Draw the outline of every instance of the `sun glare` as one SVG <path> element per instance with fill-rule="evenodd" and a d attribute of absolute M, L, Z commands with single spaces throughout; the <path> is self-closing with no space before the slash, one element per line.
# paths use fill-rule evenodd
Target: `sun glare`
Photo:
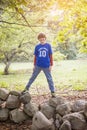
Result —
<path fill-rule="evenodd" d="M 54 17 L 55 16 L 61 16 L 64 11 L 62 10 L 57 10 L 59 9 L 55 10 L 51 10 L 50 15 Z"/>
<path fill-rule="evenodd" d="M 56 3 L 52 6 L 51 6 L 50 10 L 48 11 L 50 11 L 50 15 L 51 17 L 60 16 L 63 14 L 64 10 L 60 10 L 58 7 L 58 3 Z"/>

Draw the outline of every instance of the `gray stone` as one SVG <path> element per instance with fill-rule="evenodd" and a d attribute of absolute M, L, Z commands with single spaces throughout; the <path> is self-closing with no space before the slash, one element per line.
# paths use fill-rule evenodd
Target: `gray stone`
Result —
<path fill-rule="evenodd" d="M 87 120 L 87 104 L 86 102 L 84 110 L 84 114 Z"/>
<path fill-rule="evenodd" d="M 68 120 L 64 121 L 64 122 L 61 126 L 59 130 L 72 130 L 71 127 L 71 125 L 69 121 Z"/>
<path fill-rule="evenodd" d="M 46 127 L 42 128 L 37 128 L 34 126 L 32 126 L 30 130 L 55 130 L 54 124 L 51 128 L 44 128 Z"/>
<path fill-rule="evenodd" d="M 0 99 L 0 107 L 2 103 L 3 104 L 5 102 Z"/>
<path fill-rule="evenodd" d="M 11 96 L 12 95 L 19 96 L 22 94 L 20 92 L 16 91 L 12 90 L 14 91 L 10 91 Z"/>
<path fill-rule="evenodd" d="M 28 104 L 30 102 L 31 98 L 30 94 L 28 93 L 30 92 L 26 92 L 26 93 L 20 96 L 20 101 L 24 104 Z"/>
<path fill-rule="evenodd" d="M 64 104 L 65 103 L 65 99 L 61 97 L 57 97 L 55 98 L 51 98 L 49 101 L 49 105 L 55 108 L 59 105 Z"/>
<path fill-rule="evenodd" d="M 10 109 L 14 109 L 19 107 L 20 103 L 18 96 L 10 95 L 9 96 L 6 103 L 6 107 Z"/>
<path fill-rule="evenodd" d="M 8 119 L 9 111 L 8 109 L 4 108 L 2 109 L 0 109 L 0 121 L 6 121 Z"/>
<path fill-rule="evenodd" d="M 37 110 L 38 112 L 38 109 L 36 105 L 37 104 L 27 103 L 29 104 L 25 104 L 24 107 L 24 111 L 28 116 L 33 117 L 33 116 L 36 112 Z"/>
<path fill-rule="evenodd" d="M 60 125 L 60 123 L 58 119 L 55 120 L 55 125 L 56 129 L 59 129 Z"/>
<path fill-rule="evenodd" d="M 81 114 L 77 112 L 69 114 L 68 114 L 63 117 L 63 120 L 68 120 L 70 122 L 72 129 L 77 130 L 84 130 L 86 126 L 86 121 L 83 115 L 84 114 Z"/>
<path fill-rule="evenodd" d="M 28 119 L 28 117 L 24 112 L 19 110 L 20 109 L 15 109 L 11 111 L 10 112 L 10 120 L 11 120 L 16 123 L 19 123 Z"/>
<path fill-rule="evenodd" d="M 32 125 L 31 128 L 31 130 L 37 130 L 39 129 L 35 127 L 37 126 Z"/>
<path fill-rule="evenodd" d="M 46 103 L 44 104 L 42 104 L 41 107 L 41 111 L 48 119 L 53 118 L 55 110 L 55 109 Z"/>
<path fill-rule="evenodd" d="M 58 114 L 56 114 L 56 120 L 58 120 L 60 124 L 60 126 L 63 122 L 62 116 Z"/>
<path fill-rule="evenodd" d="M 71 112 L 71 108 L 69 103 L 64 103 L 66 104 L 58 105 L 56 108 L 56 113 L 61 114 L 59 115 L 63 116 L 70 113 Z"/>
<path fill-rule="evenodd" d="M 85 105 L 87 102 L 87 101 L 83 100 L 78 100 L 74 102 L 71 107 L 73 113 L 74 112 L 78 112 L 84 110 L 85 106 Z"/>
<path fill-rule="evenodd" d="M 36 112 L 35 116 L 34 114 L 32 125 L 32 130 L 34 130 L 33 128 L 35 128 L 35 130 L 44 130 L 48 130 L 52 129 L 53 125 L 51 121 L 50 122 L 42 112 L 38 111 L 39 112 Z"/>
<path fill-rule="evenodd" d="M 6 100 L 9 94 L 9 91 L 8 90 L 4 88 L 0 88 L 0 99 L 5 100 Z"/>

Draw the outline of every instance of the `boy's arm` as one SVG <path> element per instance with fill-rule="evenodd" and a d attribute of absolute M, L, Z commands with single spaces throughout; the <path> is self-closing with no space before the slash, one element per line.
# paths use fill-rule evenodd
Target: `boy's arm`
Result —
<path fill-rule="evenodd" d="M 54 55 L 50 54 L 50 65 L 53 66 L 53 56 Z"/>
<path fill-rule="evenodd" d="M 34 67 L 36 64 L 36 56 L 34 54 Z"/>
<path fill-rule="evenodd" d="M 36 62 L 36 56 L 34 54 L 34 58 L 33 63 L 34 64 L 33 71 L 35 70 Z"/>
<path fill-rule="evenodd" d="M 53 65 L 53 54 L 52 56 L 53 53 L 51 45 L 49 43 L 49 53 L 50 63 L 50 67 L 54 66 Z"/>

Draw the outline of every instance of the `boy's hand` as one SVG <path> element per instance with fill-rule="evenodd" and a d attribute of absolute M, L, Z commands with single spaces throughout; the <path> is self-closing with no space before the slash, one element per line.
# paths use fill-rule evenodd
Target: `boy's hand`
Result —
<path fill-rule="evenodd" d="M 50 66 L 49 68 L 50 72 L 52 70 L 52 66 Z"/>
<path fill-rule="evenodd" d="M 35 65 L 33 68 L 33 72 L 35 69 Z"/>

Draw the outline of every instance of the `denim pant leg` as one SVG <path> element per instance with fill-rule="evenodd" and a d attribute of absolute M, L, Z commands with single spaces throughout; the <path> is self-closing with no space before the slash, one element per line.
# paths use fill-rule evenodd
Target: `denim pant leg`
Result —
<path fill-rule="evenodd" d="M 44 68 L 42 69 L 45 74 L 46 77 L 48 82 L 50 91 L 53 92 L 55 91 L 53 80 L 51 74 L 50 70 L 48 69 L 50 68 Z"/>
<path fill-rule="evenodd" d="M 38 75 L 40 73 L 41 69 L 40 67 L 36 66 L 31 77 L 28 82 L 26 86 L 26 89 L 29 89 L 31 85 Z"/>

